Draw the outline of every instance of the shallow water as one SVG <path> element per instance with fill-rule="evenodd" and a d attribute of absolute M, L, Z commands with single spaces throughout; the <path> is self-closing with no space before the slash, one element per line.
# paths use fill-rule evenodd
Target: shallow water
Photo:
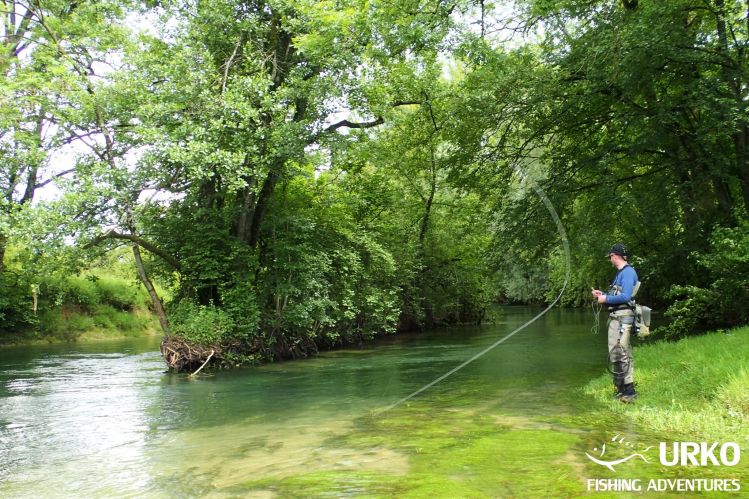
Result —
<path fill-rule="evenodd" d="M 533 317 L 539 309 L 507 307 L 495 325 L 388 337 L 360 348 L 328 352 L 312 359 L 191 377 L 165 373 L 156 339 L 0 349 L 0 497 L 365 497 L 392 496 L 429 497 L 568 497 L 588 494 L 587 478 L 656 478 L 730 476 L 703 470 L 699 475 L 640 462 L 621 464 L 615 474 L 591 462 L 585 455 L 609 441 L 609 448 L 654 445 L 664 436 L 647 435 L 624 418 L 596 409 L 579 387 L 604 372 L 605 334 L 591 335 L 592 314 L 580 311 L 554 310 L 483 357 L 410 400 L 390 410 L 382 410 L 440 376 Z M 626 435 L 626 442 L 610 442 L 614 434 Z"/>

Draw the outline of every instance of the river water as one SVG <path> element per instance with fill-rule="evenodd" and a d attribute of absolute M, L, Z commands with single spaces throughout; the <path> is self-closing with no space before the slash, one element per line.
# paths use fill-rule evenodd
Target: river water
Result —
<path fill-rule="evenodd" d="M 167 373 L 155 338 L 121 341 L 0 349 L 0 497 L 463 497 L 570 497 L 586 493 L 585 478 L 603 474 L 583 454 L 617 430 L 633 440 L 649 438 L 619 416 L 588 412 L 591 401 L 580 388 L 605 370 L 605 334 L 591 335 L 592 313 L 555 309 L 478 360 L 398 407 L 382 410 L 481 351 L 538 313 L 539 309 L 507 307 L 494 325 L 386 337 L 360 348 L 325 352 L 316 358 L 191 377 Z"/>

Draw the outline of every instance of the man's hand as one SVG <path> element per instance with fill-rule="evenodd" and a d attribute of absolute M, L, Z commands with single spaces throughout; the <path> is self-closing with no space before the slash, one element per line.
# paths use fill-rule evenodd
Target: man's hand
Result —
<path fill-rule="evenodd" d="M 596 289 L 592 289 L 592 294 L 594 298 L 599 303 L 605 303 L 606 299 L 606 294 L 601 291 Z"/>

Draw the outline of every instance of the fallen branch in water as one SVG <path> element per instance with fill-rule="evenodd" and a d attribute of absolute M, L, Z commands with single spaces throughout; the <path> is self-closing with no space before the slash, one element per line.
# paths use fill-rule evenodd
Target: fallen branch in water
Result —
<path fill-rule="evenodd" d="M 193 376 L 197 375 L 210 360 L 213 356 L 215 352 L 215 350 L 211 350 L 211 352 L 210 354 L 202 365 L 196 371 L 191 374 L 191 376 Z"/>
<path fill-rule="evenodd" d="M 194 372 L 196 375 L 207 363 L 212 358 L 214 361 L 223 359 L 222 349 L 215 345 L 210 346 L 194 345 L 181 338 L 174 336 L 168 336 L 162 340 L 160 349 L 163 357 L 168 367 L 173 370 L 179 372 Z"/>

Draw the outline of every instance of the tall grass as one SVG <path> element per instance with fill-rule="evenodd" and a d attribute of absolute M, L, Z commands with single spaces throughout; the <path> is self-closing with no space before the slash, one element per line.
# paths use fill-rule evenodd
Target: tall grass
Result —
<path fill-rule="evenodd" d="M 112 275 L 87 274 L 78 276 L 50 277 L 41 283 L 36 326 L 34 330 L 14 331 L 15 334 L 7 334 L 1 339 L 9 343 L 39 339 L 72 341 L 82 336 L 86 339 L 129 336 L 139 336 L 158 332 L 158 322 L 149 309 L 150 299 L 146 291 L 137 281 Z"/>
<path fill-rule="evenodd" d="M 746 367 L 749 356 L 749 326 L 738 329 L 682 339 L 677 342 L 660 342 L 635 348 L 635 381 L 639 397 L 635 404 L 625 405 L 611 399 L 612 385 L 610 377 L 604 375 L 585 386 L 585 392 L 603 403 L 610 405 L 610 410 L 626 414 L 638 423 L 660 433 L 676 434 L 688 437 L 719 440 L 742 438 L 749 442 L 749 372 Z"/>

